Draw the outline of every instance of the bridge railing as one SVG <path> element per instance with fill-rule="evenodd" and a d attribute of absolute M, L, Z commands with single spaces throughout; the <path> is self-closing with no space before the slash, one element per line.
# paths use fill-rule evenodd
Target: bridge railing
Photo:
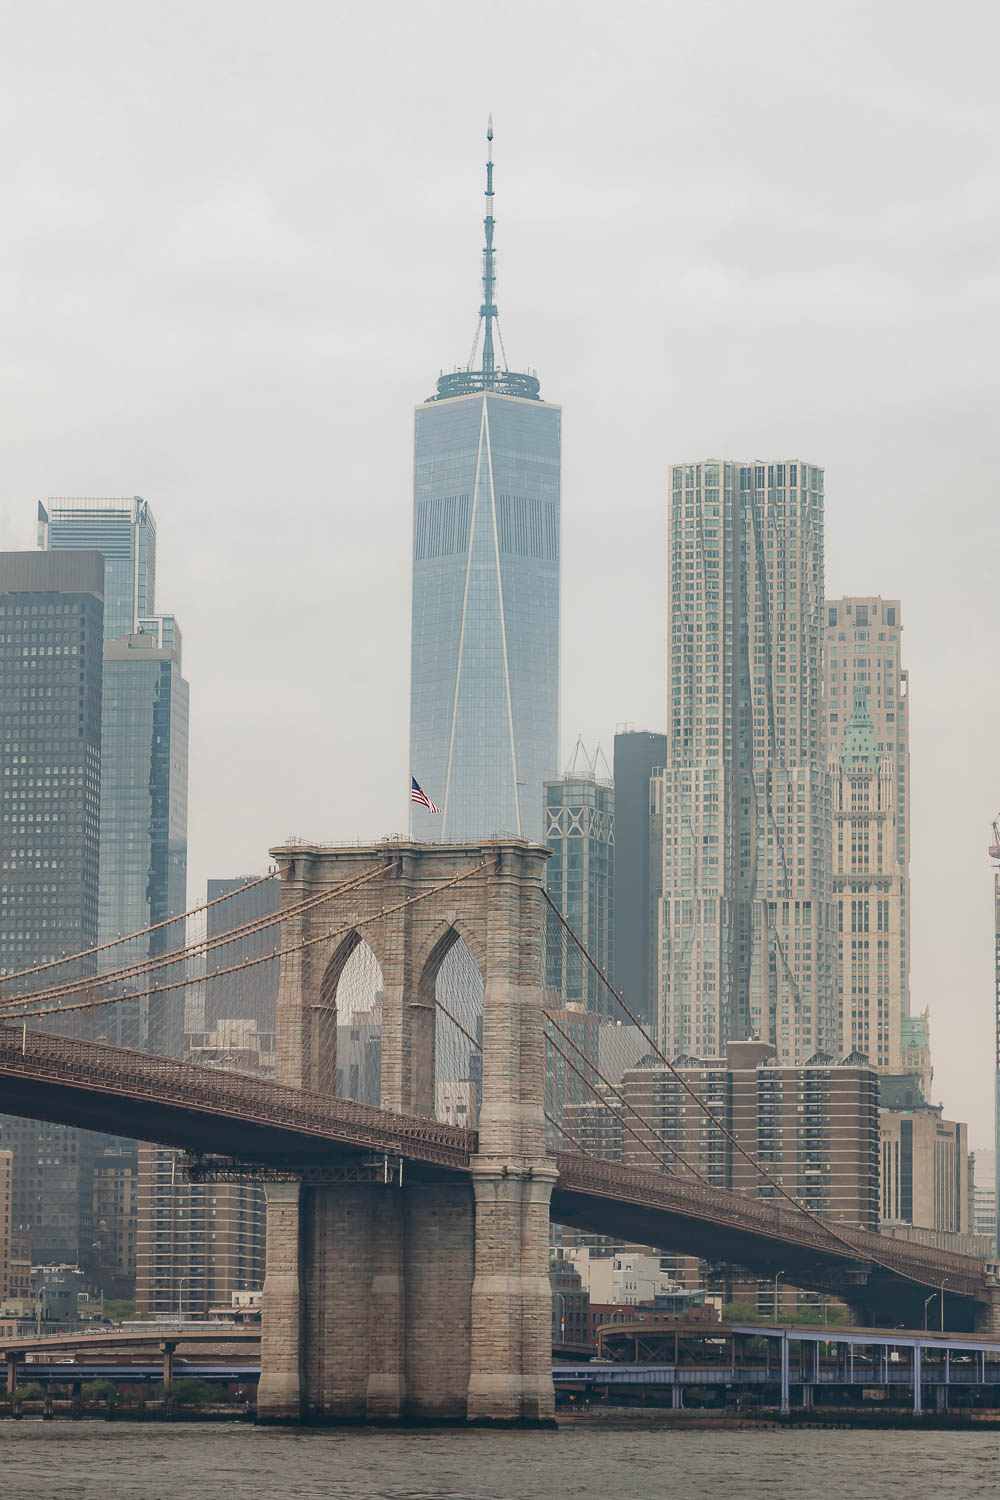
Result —
<path fill-rule="evenodd" d="M 0 1056 L 4 1072 L 86 1090 L 100 1084 L 134 1100 L 154 1100 L 163 1107 L 175 1106 L 252 1123 L 282 1126 L 326 1140 L 338 1133 L 353 1142 L 370 1141 L 372 1151 L 391 1150 L 395 1144 L 412 1152 L 416 1147 L 433 1148 L 446 1165 L 465 1166 L 475 1149 L 476 1132 L 430 1119 L 403 1116 L 371 1106 L 288 1087 L 266 1079 L 220 1070 L 92 1042 L 0 1025 Z"/>

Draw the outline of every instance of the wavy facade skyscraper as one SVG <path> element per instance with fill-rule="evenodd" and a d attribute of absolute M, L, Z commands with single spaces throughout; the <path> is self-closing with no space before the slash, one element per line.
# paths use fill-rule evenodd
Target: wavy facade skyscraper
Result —
<path fill-rule="evenodd" d="M 672 466 L 669 523 L 669 714 L 665 769 L 656 779 L 657 815 L 663 830 L 662 898 L 660 905 L 660 1042 L 669 1055 L 715 1056 L 729 1043 L 754 1036 L 774 1045 L 780 1065 L 795 1065 L 817 1052 L 839 1055 L 841 1035 L 836 968 L 836 911 L 832 900 L 831 781 L 827 759 L 822 699 L 824 475 L 818 466 L 789 460 L 762 462 L 712 461 Z"/>
<path fill-rule="evenodd" d="M 538 378 L 506 368 L 495 303 L 492 126 L 487 170 L 483 298 L 476 340 L 468 367 L 440 377 L 435 394 L 416 408 L 415 429 L 410 753 L 412 772 L 442 812 L 437 816 L 416 805 L 411 807 L 413 835 L 428 840 L 466 840 L 502 831 L 542 842 L 543 783 L 556 774 L 558 747 L 560 492 L 561 410 L 540 399 Z M 474 368 L 481 338 L 481 364 Z"/>

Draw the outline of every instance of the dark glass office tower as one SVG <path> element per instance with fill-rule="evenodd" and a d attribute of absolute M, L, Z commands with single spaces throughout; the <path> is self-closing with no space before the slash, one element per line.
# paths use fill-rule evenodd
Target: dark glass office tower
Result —
<path fill-rule="evenodd" d="M 102 937 L 109 938 L 151 926 L 158 930 L 109 950 L 108 963 L 114 967 L 144 956 L 166 953 L 184 943 L 184 923 L 160 924 L 186 910 L 186 885 L 189 692 L 181 670 L 180 640 L 173 644 L 150 630 L 104 643 L 104 663 L 100 912 Z M 127 1045 L 177 1053 L 182 1047 L 184 989 L 179 987 L 124 1003 L 104 1025 L 113 1024 L 112 1038 Z M 179 977 L 173 968 L 160 972 L 161 985 Z"/>
<path fill-rule="evenodd" d="M 99 840 L 103 590 L 104 558 L 92 549 L 71 555 L 0 553 L 0 773 L 3 779 L 0 857 L 0 977 L 92 947 L 97 942 Z M 81 977 L 84 969 L 61 968 L 58 978 Z"/>
<path fill-rule="evenodd" d="M 98 935 L 99 826 L 104 559 L 92 549 L 61 555 L 30 552 L 0 554 L 0 951 L 0 979 L 8 993 L 35 988 L 47 979 L 78 979 L 93 971 L 93 957 L 20 981 L 10 975 L 95 946 Z M 91 1166 L 96 1137 L 64 1125 L 0 1116 L 0 1148 L 12 1150 L 11 1218 L 14 1224 L 30 1226 L 35 1261 L 89 1265 L 93 1233 Z M 86 1013 L 32 1023 L 88 1034 Z"/>
<path fill-rule="evenodd" d="M 415 430 L 410 768 L 442 815 L 412 806 L 413 834 L 420 839 L 467 840 L 502 831 L 542 842 L 543 783 L 556 775 L 558 746 L 560 486 L 560 408 L 540 401 L 537 377 L 510 371 L 495 355 L 492 144 L 487 167 L 483 302 L 480 310 L 481 366 L 474 369 L 479 333 L 469 367 L 440 377 L 435 394 L 416 409 Z"/>
<path fill-rule="evenodd" d="M 662 891 L 662 834 L 656 837 L 657 813 L 651 798 L 653 772 L 666 764 L 666 734 L 627 730 L 615 734 L 613 768 L 615 791 L 615 851 L 613 921 L 614 984 L 631 1010 L 646 1024 L 656 1025 L 657 998 L 657 910 Z"/>

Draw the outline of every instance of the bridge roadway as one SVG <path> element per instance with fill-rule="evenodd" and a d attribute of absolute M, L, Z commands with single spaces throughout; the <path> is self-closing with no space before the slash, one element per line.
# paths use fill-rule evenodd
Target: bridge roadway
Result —
<path fill-rule="evenodd" d="M 0 1111 L 150 1140 L 195 1153 L 211 1152 L 278 1171 L 362 1167 L 374 1158 L 403 1158 L 409 1177 L 433 1180 L 469 1174 L 477 1146 L 477 1132 L 420 1117 L 403 1115 L 250 1076 L 14 1026 L 0 1026 Z M 745 1267 L 761 1277 L 780 1274 L 792 1285 L 844 1295 L 862 1321 L 921 1322 L 926 1292 L 943 1290 L 951 1328 L 997 1327 L 998 1285 L 981 1260 L 879 1235 L 840 1222 L 828 1229 L 805 1214 L 668 1174 L 569 1153 L 556 1155 L 559 1174 L 551 1199 L 551 1219 L 563 1225 Z"/>

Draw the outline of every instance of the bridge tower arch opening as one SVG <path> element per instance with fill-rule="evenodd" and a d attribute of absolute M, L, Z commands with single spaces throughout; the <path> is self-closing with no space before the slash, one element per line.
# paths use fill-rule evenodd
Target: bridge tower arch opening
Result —
<path fill-rule="evenodd" d="M 258 1415 L 263 1420 L 437 1419 L 532 1423 L 552 1422 L 551 1297 L 548 1273 L 549 1203 L 557 1169 L 547 1150 L 544 1116 L 543 872 L 548 850 L 511 838 L 470 845 L 426 845 L 402 842 L 338 849 L 304 845 L 273 851 L 282 877 L 282 958 L 277 1017 L 278 1081 L 318 1088 L 324 1081 L 319 1061 L 335 1046 L 336 1018 L 345 981 L 364 943 L 381 972 L 380 1107 L 429 1122 L 463 1100 L 478 1105 L 478 1132 L 469 1175 L 408 1163 L 404 1173 L 387 1158 L 345 1166 L 343 1181 L 318 1183 L 305 1169 L 268 1185 L 268 1231 Z"/>
<path fill-rule="evenodd" d="M 312 1008 L 313 1055 L 312 1070 L 319 1091 L 377 1106 L 381 1103 L 381 1042 L 383 978 L 381 965 L 371 946 L 354 929 L 346 936 L 330 960 L 320 982 L 318 1002 Z"/>
<path fill-rule="evenodd" d="M 423 1004 L 434 1010 L 434 1048 L 435 1116 L 441 1121 L 473 1128 L 477 1128 L 482 1100 L 482 1053 L 484 978 L 481 965 L 468 941 L 455 926 L 450 926 L 433 948 L 421 976 L 420 989 Z"/>

